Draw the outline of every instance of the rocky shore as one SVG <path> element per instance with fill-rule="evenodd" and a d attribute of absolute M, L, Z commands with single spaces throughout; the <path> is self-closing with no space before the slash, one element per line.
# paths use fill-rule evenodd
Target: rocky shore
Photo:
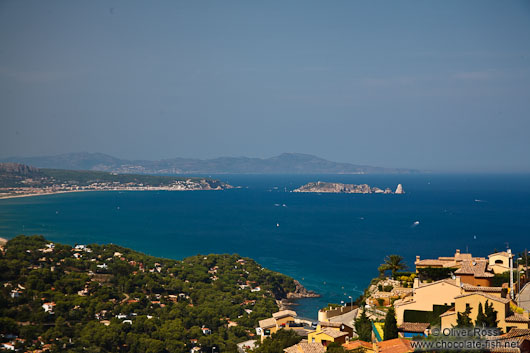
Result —
<path fill-rule="evenodd" d="M 293 310 L 293 306 L 297 306 L 296 300 L 304 298 L 317 298 L 321 295 L 311 290 L 307 290 L 299 281 L 295 280 L 294 281 L 296 287 L 294 292 L 287 293 L 287 297 L 276 301 L 276 303 L 278 306 L 279 310 Z"/>
<path fill-rule="evenodd" d="M 295 280 L 294 281 L 296 287 L 295 292 L 291 292 L 287 294 L 287 299 L 294 299 L 309 298 L 313 298 L 320 297 L 320 295 L 311 290 L 307 290 L 299 281 Z"/>

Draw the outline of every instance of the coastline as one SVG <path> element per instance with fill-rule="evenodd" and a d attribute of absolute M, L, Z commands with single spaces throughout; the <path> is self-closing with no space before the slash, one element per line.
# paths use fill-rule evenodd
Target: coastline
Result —
<path fill-rule="evenodd" d="M 184 190 L 186 189 L 181 190 L 175 189 L 86 189 L 82 190 L 71 190 L 48 192 L 38 193 L 20 194 L 16 194 L 10 195 L 0 196 L 0 200 L 9 199 L 28 197 L 45 196 L 50 195 L 71 193 L 86 192 L 93 192 L 116 191 L 219 191 L 224 189 L 192 189 Z M 234 188 L 239 188 L 237 187 L 231 187 Z"/>
<path fill-rule="evenodd" d="M 100 191 L 114 191 L 112 190 L 71 190 L 69 191 L 64 191 L 48 192 L 42 193 L 22 194 L 9 195 L 5 196 L 0 196 L 0 200 L 7 199 L 20 198 L 27 197 L 42 196 L 58 194 L 69 193 L 81 192 Z"/>
<path fill-rule="evenodd" d="M 4 238 L 0 237 L 0 245 L 4 245 L 6 244 L 8 240 Z"/>

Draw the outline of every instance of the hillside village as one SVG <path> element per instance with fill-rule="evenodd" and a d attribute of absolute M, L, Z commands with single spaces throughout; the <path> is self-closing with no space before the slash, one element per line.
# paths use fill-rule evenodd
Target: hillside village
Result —
<path fill-rule="evenodd" d="M 262 342 L 283 329 L 290 329 L 303 338 L 300 342 L 284 349 L 285 353 L 341 352 L 398 353 L 413 352 L 415 347 L 413 340 L 433 340 L 433 333 L 465 326 L 494 327 L 500 329 L 501 336 L 482 337 L 495 343 L 497 347 L 481 350 L 491 352 L 528 352 L 530 348 L 530 286 L 528 279 L 527 254 L 517 258 L 509 251 L 496 252 L 484 257 L 478 257 L 456 250 L 455 255 L 433 259 L 416 258 L 414 272 L 397 272 L 405 268 L 400 256 L 393 255 L 387 258 L 387 262 L 380 267 L 381 276 L 373 280 L 363 297 L 358 299 L 354 305 L 331 306 L 318 311 L 318 322 L 310 326 L 298 318 L 294 311 L 281 311 L 274 314 L 269 319 L 261 320 L 257 331 Z M 385 326 L 395 326 L 394 330 L 385 330 Z M 487 322 L 488 314 L 494 319 Z M 388 276 L 383 275 L 390 270 L 392 274 Z"/>
<path fill-rule="evenodd" d="M 526 256 L 517 257 L 510 250 L 479 257 L 457 251 L 451 256 L 426 259 L 416 256 L 413 272 L 405 272 L 404 260 L 395 254 L 387 257 L 379 269 L 381 275 L 372 281 L 362 297 L 345 304 L 332 304 L 319 310 L 317 322 L 300 318 L 293 309 L 278 310 L 281 300 L 292 296 L 299 286 L 292 278 L 264 269 L 252 260 L 234 255 L 201 255 L 180 261 L 155 258 L 113 245 L 64 245 L 50 242 L 41 237 L 19 236 L 0 246 L 0 349 L 8 351 L 43 352 L 67 351 L 130 352 L 255 352 L 316 353 L 330 352 L 404 353 L 415 351 L 415 343 L 436 341 L 436 331 L 469 326 L 499 328 L 500 336 L 481 337 L 496 343 L 497 347 L 481 351 L 498 352 L 528 352 L 530 347 L 530 289 Z"/>

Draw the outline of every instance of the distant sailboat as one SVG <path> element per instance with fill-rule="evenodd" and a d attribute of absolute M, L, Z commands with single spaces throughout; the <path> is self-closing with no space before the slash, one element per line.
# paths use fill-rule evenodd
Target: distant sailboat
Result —
<path fill-rule="evenodd" d="M 280 226 L 278 222 L 276 225 L 278 228 Z"/>

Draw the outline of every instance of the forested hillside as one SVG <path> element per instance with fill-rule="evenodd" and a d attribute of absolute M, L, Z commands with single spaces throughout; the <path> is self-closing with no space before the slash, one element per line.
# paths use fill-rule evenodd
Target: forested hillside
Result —
<path fill-rule="evenodd" d="M 0 249 L 0 330 L 2 343 L 11 342 L 23 350 L 47 349 L 51 351 L 90 352 L 187 352 L 195 346 L 201 346 L 203 351 L 236 352 L 236 343 L 252 337 L 258 320 L 268 317 L 278 309 L 275 300 L 286 297 L 286 293 L 296 290 L 293 279 L 262 267 L 253 260 L 235 255 L 199 255 L 179 261 L 157 258 L 114 245 L 79 245 L 75 247 L 50 242 L 40 236 L 17 236 Z"/>

